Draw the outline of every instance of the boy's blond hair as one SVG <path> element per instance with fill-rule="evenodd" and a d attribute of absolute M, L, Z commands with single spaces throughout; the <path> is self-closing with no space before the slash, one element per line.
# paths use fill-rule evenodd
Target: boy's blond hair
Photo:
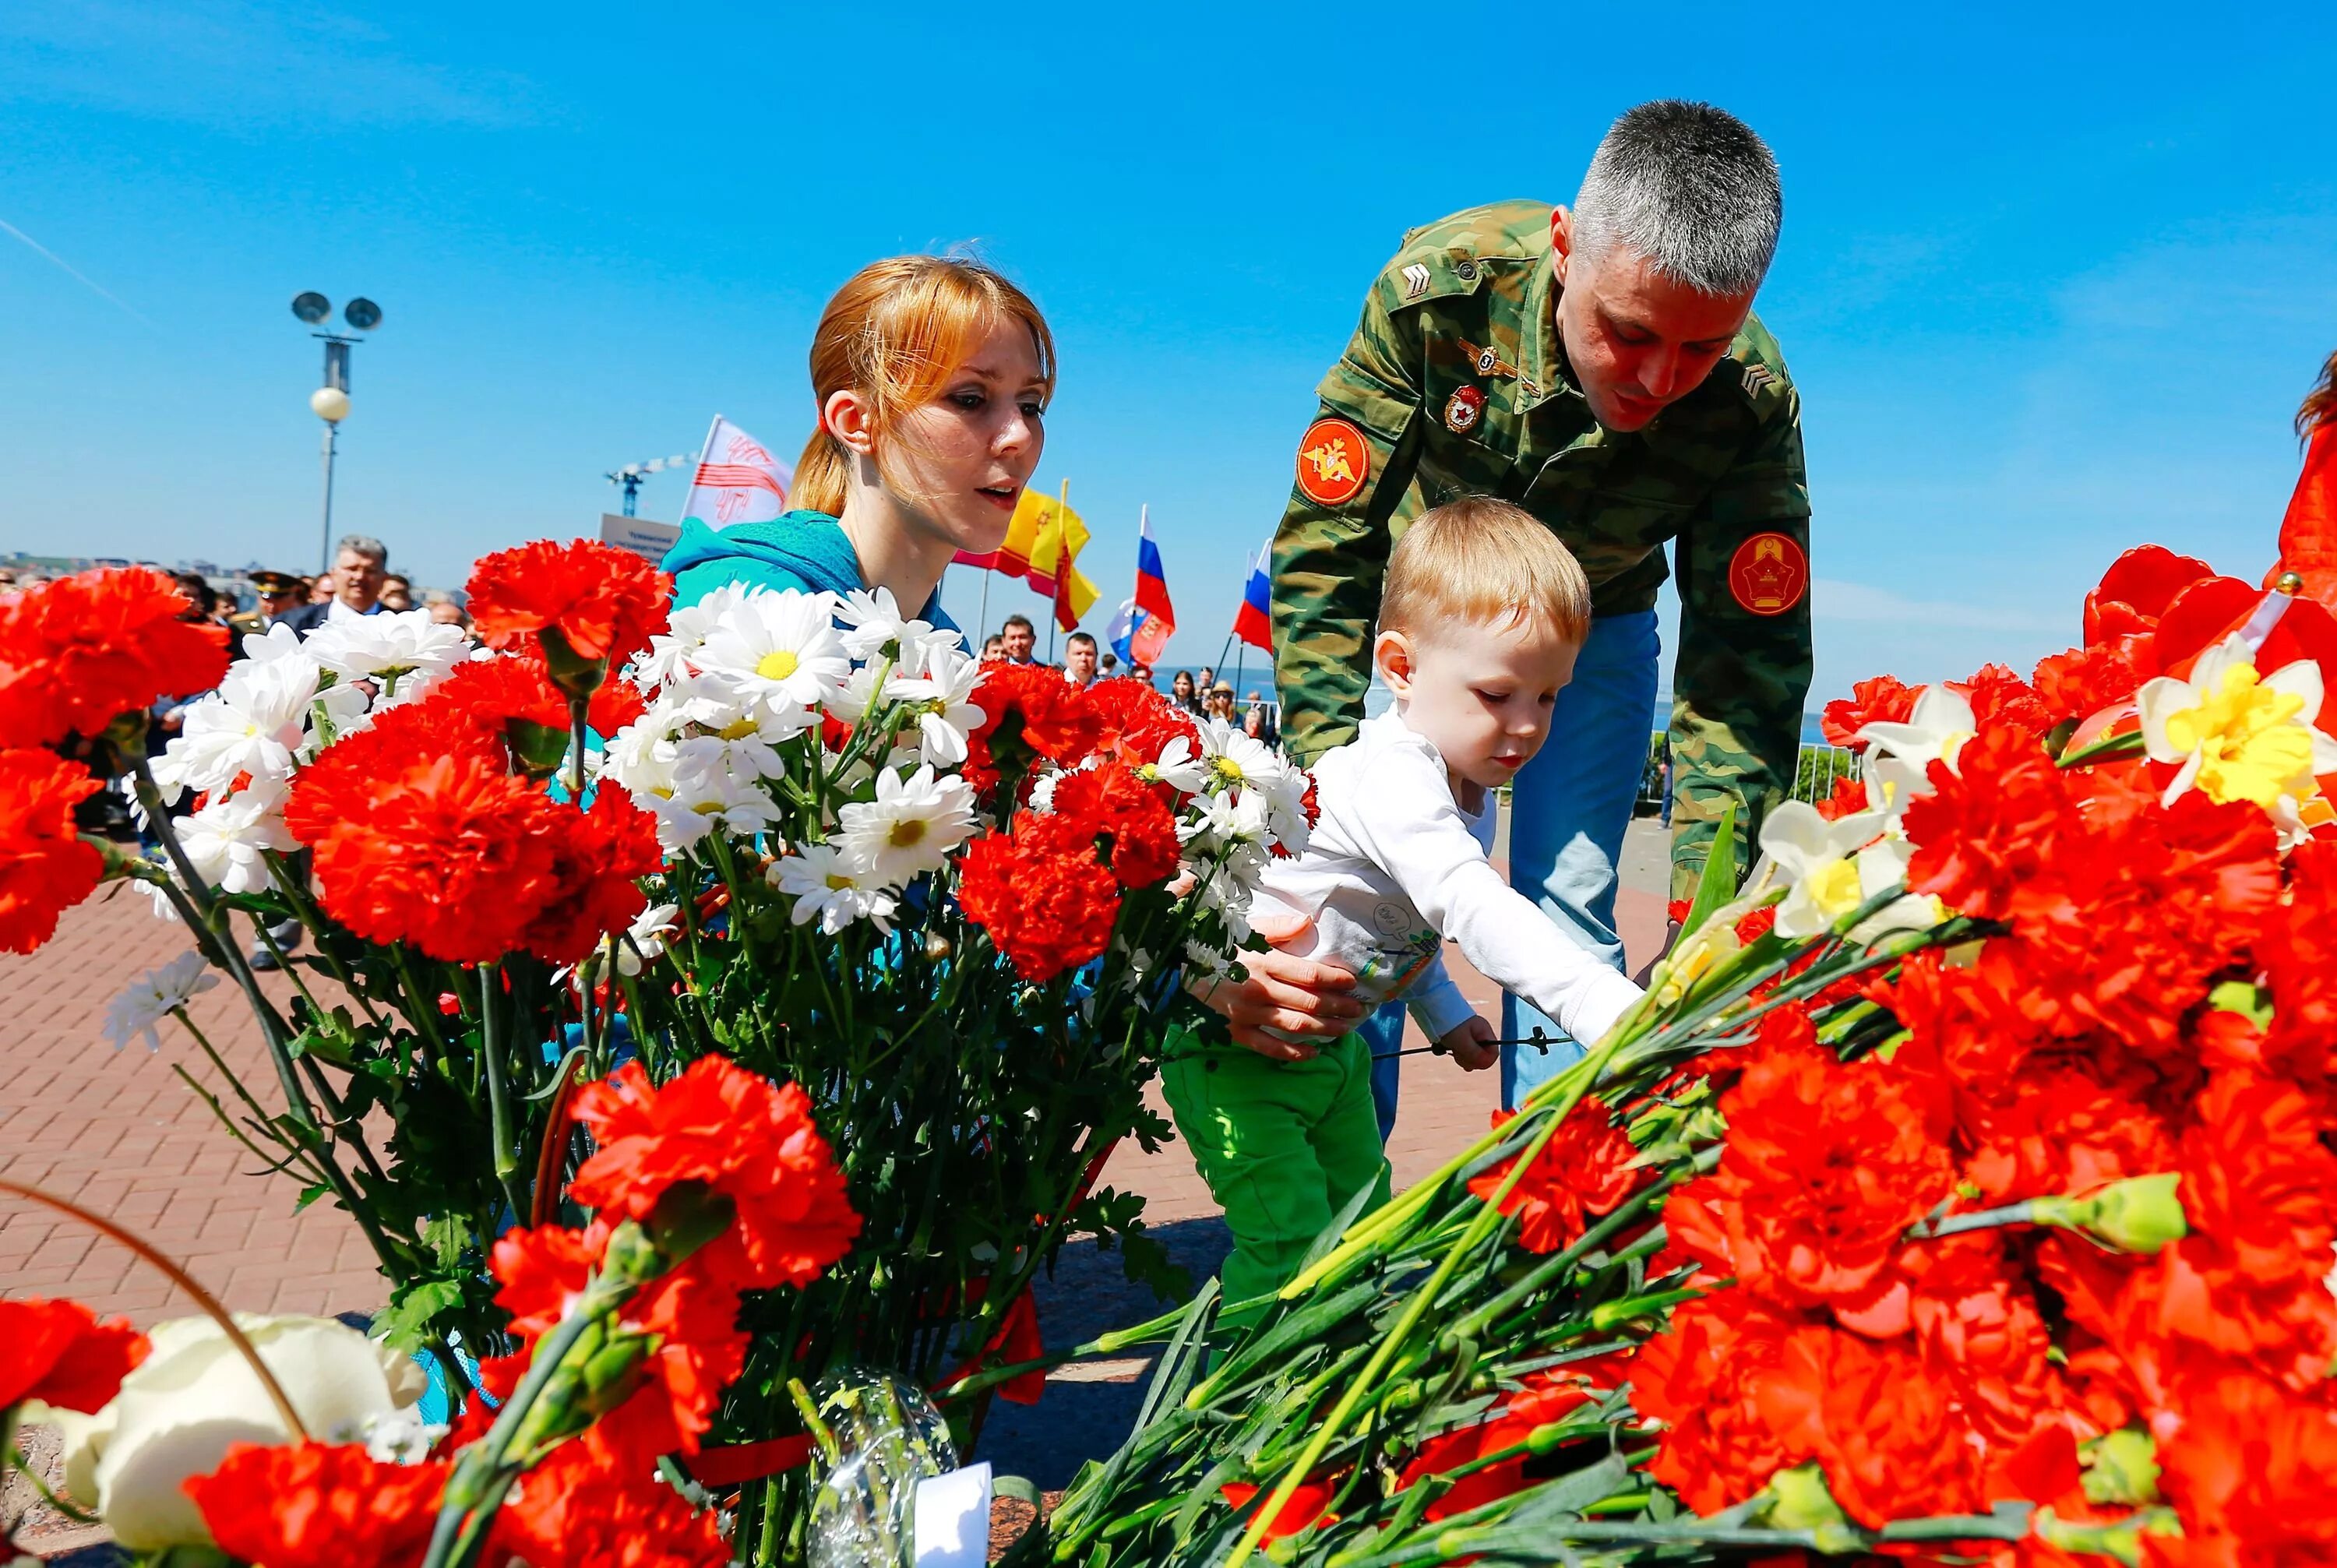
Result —
<path fill-rule="evenodd" d="M 1588 637 L 1591 596 L 1585 574 L 1572 554 L 1549 527 L 1515 505 L 1488 497 L 1470 497 L 1429 510 L 1410 525 L 1393 548 L 1384 581 L 1377 630 L 1418 632 L 1435 622 L 1507 625 L 1530 617 L 1569 643 L 1579 645 Z"/>

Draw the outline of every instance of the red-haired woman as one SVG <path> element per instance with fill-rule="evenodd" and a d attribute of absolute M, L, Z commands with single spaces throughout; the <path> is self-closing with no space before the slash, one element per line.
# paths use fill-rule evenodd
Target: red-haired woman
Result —
<path fill-rule="evenodd" d="M 2324 365 L 2318 383 L 2297 415 L 2297 430 L 2307 445 L 2304 466 L 2280 532 L 2280 556 L 2267 581 L 2292 571 L 2303 577 L 2304 593 L 2337 609 L 2337 354 L 2332 354 Z"/>
<path fill-rule="evenodd" d="M 813 592 L 887 588 L 902 610 L 944 627 L 936 593 L 955 552 L 988 553 L 999 547 L 1043 446 L 1043 413 L 1055 384 L 1053 341 L 1044 318 L 1024 291 L 985 266 L 953 257 L 903 256 L 875 262 L 858 271 L 827 303 L 814 335 L 809 367 L 819 423 L 797 465 L 789 512 L 774 520 L 716 530 L 692 520 L 664 564 L 677 579 L 677 602 L 689 604 L 725 583 Z"/>

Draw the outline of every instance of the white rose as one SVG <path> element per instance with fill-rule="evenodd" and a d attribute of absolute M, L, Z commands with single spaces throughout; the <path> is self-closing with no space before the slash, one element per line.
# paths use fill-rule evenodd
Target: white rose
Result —
<path fill-rule="evenodd" d="M 257 1376 L 214 1321 L 200 1317 L 163 1322 L 150 1331 L 151 1353 L 124 1380 L 118 1396 L 95 1415 L 27 1406 L 27 1418 L 52 1422 L 64 1431 L 66 1491 L 99 1514 L 121 1544 L 135 1553 L 210 1542 L 210 1535 L 182 1483 L 217 1469 L 233 1443 L 283 1445 L 294 1440 Z M 380 1419 L 420 1398 L 427 1377 L 413 1359 L 328 1318 L 238 1314 L 237 1321 L 283 1388 L 310 1436 L 320 1441 L 361 1441 Z"/>

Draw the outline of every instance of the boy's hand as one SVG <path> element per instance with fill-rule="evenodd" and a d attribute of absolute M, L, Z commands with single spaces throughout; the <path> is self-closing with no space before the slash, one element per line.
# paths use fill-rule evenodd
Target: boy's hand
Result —
<path fill-rule="evenodd" d="M 1497 1037 L 1492 1026 L 1481 1017 L 1473 1014 L 1438 1039 L 1438 1048 L 1452 1057 L 1464 1071 L 1482 1071 L 1494 1065 L 1499 1061 L 1499 1047 L 1492 1043 Z"/>

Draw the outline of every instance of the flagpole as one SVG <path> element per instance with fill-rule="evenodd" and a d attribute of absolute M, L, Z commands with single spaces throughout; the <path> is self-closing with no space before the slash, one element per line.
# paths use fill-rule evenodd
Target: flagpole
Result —
<path fill-rule="evenodd" d="M 1062 602 L 1068 539 L 1067 518 L 1068 509 L 1068 476 L 1061 480 L 1059 494 L 1059 509 L 1055 523 L 1058 543 L 1055 568 L 1055 593 L 1049 605 L 1050 636 L 1048 663 L 1054 664 L 1059 619 L 1058 610 Z"/>
<path fill-rule="evenodd" d="M 685 521 L 689 509 L 689 503 L 698 487 L 698 472 L 705 466 L 714 436 L 724 421 L 724 416 L 719 412 L 712 418 L 706 436 L 702 440 L 699 454 L 691 469 L 688 485 L 680 510 L 683 515 L 675 519 L 677 525 Z M 710 527 L 715 526 L 709 520 L 702 519 Z"/>
<path fill-rule="evenodd" d="M 984 568 L 975 636 L 971 642 L 977 654 L 983 645 L 983 639 L 986 638 L 987 612 L 987 600 L 991 578 L 995 570 L 994 566 Z"/>

